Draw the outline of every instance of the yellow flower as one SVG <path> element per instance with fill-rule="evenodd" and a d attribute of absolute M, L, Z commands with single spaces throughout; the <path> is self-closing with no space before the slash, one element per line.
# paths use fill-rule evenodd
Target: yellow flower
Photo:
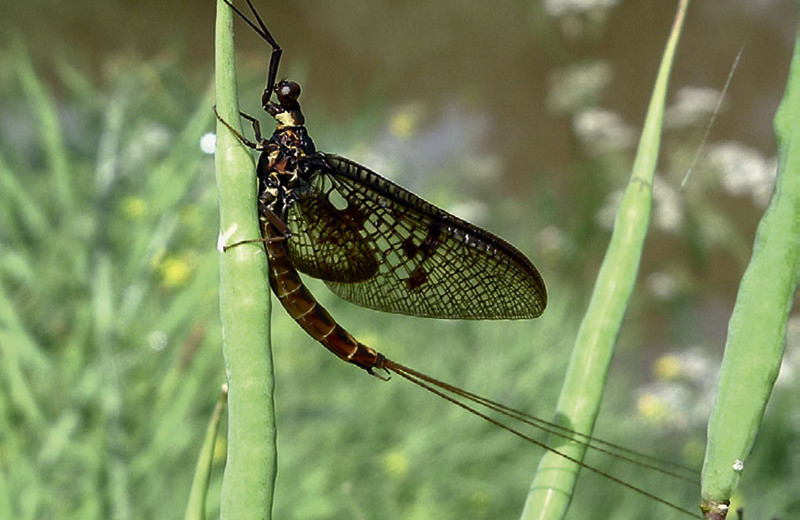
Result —
<path fill-rule="evenodd" d="M 126 197 L 122 202 L 122 212 L 130 219 L 141 219 L 147 212 L 147 207 L 145 201 L 138 197 Z"/>
<path fill-rule="evenodd" d="M 408 459 L 402 452 L 392 451 L 385 454 L 383 458 L 382 464 L 385 472 L 392 477 L 401 478 L 407 474 L 408 470 Z"/>
<path fill-rule="evenodd" d="M 666 418 L 668 411 L 664 402 L 655 395 L 651 393 L 644 393 L 639 397 L 637 404 L 637 408 L 640 414 L 646 419 L 652 422 L 657 423 L 663 422 Z"/>
<path fill-rule="evenodd" d="M 191 276 L 192 270 L 188 262 L 182 259 L 174 257 L 166 257 L 160 264 L 159 269 L 161 273 L 162 281 L 163 285 L 169 288 L 174 288 L 185 284 Z"/>
<path fill-rule="evenodd" d="M 410 106 L 397 111 L 391 118 L 389 125 L 389 130 L 392 135 L 401 139 L 405 139 L 413 135 L 416 131 L 419 125 L 421 118 L 421 111 L 416 107 Z"/>
<path fill-rule="evenodd" d="M 681 363 L 677 356 L 671 355 L 665 355 L 657 359 L 654 365 L 654 374 L 658 379 L 666 381 L 672 380 L 678 377 L 681 372 Z"/>

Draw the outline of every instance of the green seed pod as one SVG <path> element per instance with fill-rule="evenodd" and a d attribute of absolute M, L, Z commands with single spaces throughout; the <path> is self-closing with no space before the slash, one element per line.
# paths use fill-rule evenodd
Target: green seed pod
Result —
<path fill-rule="evenodd" d="M 800 105 L 800 40 L 798 39 L 792 64 L 790 79 L 785 96 L 776 116 L 775 125 L 779 148 L 779 172 L 771 202 L 758 228 L 751 261 L 743 277 L 729 326 L 727 343 L 720 372 L 716 398 L 708 428 L 708 440 L 702 478 L 702 508 L 707 518 L 724 518 L 730 498 L 743 472 L 782 360 L 785 343 L 786 323 L 796 289 L 800 264 L 800 136 L 797 123 Z"/>

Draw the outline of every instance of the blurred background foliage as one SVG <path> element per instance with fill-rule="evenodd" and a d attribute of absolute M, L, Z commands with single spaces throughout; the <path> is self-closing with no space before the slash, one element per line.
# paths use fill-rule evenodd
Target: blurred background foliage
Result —
<path fill-rule="evenodd" d="M 38 0 L 0 4 L 0 484 L 0 518 L 175 518 L 182 514 L 200 441 L 224 376 L 217 307 L 217 211 L 212 158 L 200 144 L 213 127 L 211 86 L 214 2 L 166 3 L 149 0 Z M 348 156 L 516 244 L 532 258 L 546 278 L 552 303 L 537 322 L 462 323 L 384 315 L 343 303 L 312 281 L 311 290 L 361 340 L 403 363 L 544 418 L 551 412 L 570 347 L 607 240 L 674 8 L 671 2 L 567 2 L 479 1 L 328 2 L 258 2 L 258 6 L 285 50 L 282 73 L 304 85 L 303 107 L 318 148 Z M 775 173 L 772 119 L 782 93 L 794 35 L 794 2 L 698 2 L 692 6 L 676 64 L 650 234 L 637 290 L 624 328 L 597 434 L 627 446 L 699 468 L 712 389 L 734 297 Z M 299 519 L 356 518 L 513 518 L 518 515 L 540 451 L 396 379 L 384 384 L 336 360 L 314 343 L 279 308 L 274 312 L 280 461 L 275 517 Z M 796 390 L 800 320 L 795 312 L 789 326 L 787 359 L 739 496 L 750 518 L 800 518 L 798 442 L 800 411 L 789 399 Z M 641 518 L 653 504 L 591 474 L 580 481 L 570 518 Z M 268 52 L 241 23 L 237 26 L 242 108 L 257 115 Z M 691 508 L 698 489 L 666 486 L 645 470 L 600 460 L 595 463 Z M 740 46 L 743 56 L 707 143 L 703 132 Z M 208 514 L 216 515 L 224 449 L 222 436 Z"/>

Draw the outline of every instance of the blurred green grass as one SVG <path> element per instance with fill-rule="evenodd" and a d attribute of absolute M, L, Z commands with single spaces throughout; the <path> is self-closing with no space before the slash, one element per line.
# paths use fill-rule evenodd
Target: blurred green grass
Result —
<path fill-rule="evenodd" d="M 0 72 L 3 114 L 0 138 L 0 322 L 0 518 L 176 518 L 183 513 L 198 449 L 223 379 L 218 316 L 217 210 L 211 158 L 200 151 L 199 138 L 212 128 L 211 98 L 184 84 L 172 61 L 110 62 L 100 87 L 63 63 L 55 79 L 44 83 L 20 47 Z M 540 451 L 396 379 L 384 384 L 329 356 L 278 309 L 274 314 L 279 440 L 279 468 L 275 516 L 279 518 L 516 518 Z M 317 283 L 310 288 L 355 336 L 403 363 L 505 403 L 546 417 L 550 412 L 584 303 L 580 284 L 570 285 L 567 269 L 547 278 L 553 301 L 544 318 L 532 323 L 461 323 L 420 320 L 371 312 L 338 301 Z M 667 423 L 637 421 L 633 414 L 640 387 L 640 374 L 621 369 L 613 376 L 597 435 L 660 456 L 697 464 L 702 433 Z M 770 496 L 769 503 L 752 508 L 755 519 L 791 509 L 798 476 L 788 450 L 796 444 L 797 411 L 786 397 L 798 386 L 793 379 L 779 390 L 757 448 L 764 469 L 742 485 L 751 497 Z M 569 518 L 638 518 L 650 506 L 645 500 L 589 474 L 581 478 Z M 340 121 L 317 120 L 312 126 L 318 146 L 359 147 L 347 137 L 370 133 L 342 127 Z M 658 477 L 610 462 L 611 472 L 660 490 Z M 630 350 L 649 333 L 633 314 L 624 346 Z M 386 114 L 373 107 L 356 117 L 353 127 L 374 128 Z M 217 513 L 224 437 L 209 499 L 209 514 Z M 697 490 L 669 489 L 669 499 L 688 504 L 695 502 Z M 444 177 L 428 190 L 444 192 L 452 177 Z M 587 227 L 569 230 L 576 241 Z"/>

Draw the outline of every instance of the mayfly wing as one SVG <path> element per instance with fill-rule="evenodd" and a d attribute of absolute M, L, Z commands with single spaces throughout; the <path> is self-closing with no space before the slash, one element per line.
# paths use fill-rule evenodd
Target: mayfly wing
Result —
<path fill-rule="evenodd" d="M 389 312 L 428 317 L 468 319 L 512 319 L 537 317 L 544 311 L 547 298 L 544 282 L 533 264 L 517 249 L 502 239 L 427 202 L 365 167 L 340 156 L 317 153 L 310 160 L 312 192 L 318 192 L 338 213 L 347 224 L 349 234 L 358 233 L 358 250 L 366 245 L 371 249 L 377 268 L 374 273 L 359 280 L 345 280 L 321 276 L 331 290 L 344 299 L 361 306 Z M 290 255 L 300 268 L 309 274 L 311 251 L 329 239 L 327 232 L 306 232 L 300 240 L 288 239 Z M 309 202 L 298 202 L 307 207 Z"/>
<path fill-rule="evenodd" d="M 358 230 L 347 213 L 336 208 L 327 196 L 310 186 L 305 193 L 300 194 L 287 211 L 286 224 L 291 234 L 288 240 L 289 259 L 298 270 L 313 277 L 329 281 L 345 283 L 357 282 L 374 276 L 378 271 L 378 261 L 372 248 Z"/>

